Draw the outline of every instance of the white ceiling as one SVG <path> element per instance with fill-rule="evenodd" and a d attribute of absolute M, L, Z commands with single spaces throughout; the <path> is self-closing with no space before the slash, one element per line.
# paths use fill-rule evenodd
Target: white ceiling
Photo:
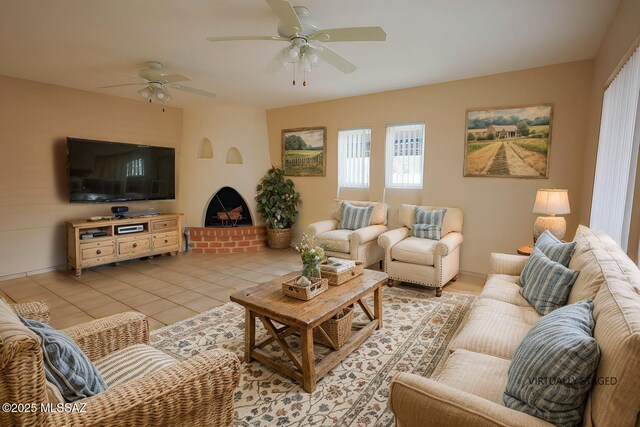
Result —
<path fill-rule="evenodd" d="M 277 35 L 277 19 L 264 0 L 0 0 L 0 74 L 64 86 L 137 99 L 136 87 L 103 89 L 97 87 L 136 81 L 110 72 L 136 75 L 148 60 L 158 60 L 174 71 L 190 77 L 189 86 L 216 92 L 219 97 L 213 100 L 174 91 L 172 104 L 180 107 L 211 104 L 238 105 L 271 108 L 421 85 L 591 58 L 595 54 L 621 0 L 380 0 L 294 0 L 292 4 L 306 6 L 321 28 L 382 25 L 387 34 L 387 42 L 358 42 L 332 43 L 331 47 L 360 67 L 354 73 L 345 75 L 322 62 L 308 77 L 309 87 L 291 86 L 291 72 L 268 74 L 262 70 L 283 45 L 277 42 L 255 41 L 213 43 L 206 40 L 206 36 L 245 35 Z"/>

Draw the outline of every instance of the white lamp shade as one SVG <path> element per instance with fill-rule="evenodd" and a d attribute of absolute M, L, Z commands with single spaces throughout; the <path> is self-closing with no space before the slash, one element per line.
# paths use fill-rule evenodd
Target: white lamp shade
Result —
<path fill-rule="evenodd" d="M 551 215 L 560 214 L 566 214 L 570 213 L 570 207 L 568 197 L 568 190 L 564 189 L 538 189 L 533 210 L 534 213 L 536 213 Z"/>

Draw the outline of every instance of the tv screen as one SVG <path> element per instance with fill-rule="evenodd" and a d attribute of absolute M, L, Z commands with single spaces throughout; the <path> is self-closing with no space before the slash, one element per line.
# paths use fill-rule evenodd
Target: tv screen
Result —
<path fill-rule="evenodd" d="M 175 199 L 175 149 L 173 148 L 89 140 L 73 138 L 67 138 L 68 167 L 71 202 L 112 202 Z"/>

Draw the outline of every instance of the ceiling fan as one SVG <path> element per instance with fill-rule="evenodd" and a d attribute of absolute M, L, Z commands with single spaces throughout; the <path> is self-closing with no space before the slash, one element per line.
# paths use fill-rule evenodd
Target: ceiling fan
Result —
<path fill-rule="evenodd" d="M 105 86 L 100 88 L 109 88 L 125 86 L 146 86 L 137 91 L 140 96 L 150 102 L 154 100 L 161 103 L 167 103 L 172 99 L 170 94 L 168 88 L 179 90 L 198 95 L 209 97 L 217 97 L 215 93 L 210 92 L 182 85 L 181 82 L 189 81 L 190 79 L 182 75 L 166 72 L 163 67 L 162 63 L 155 61 L 147 61 L 147 67 L 139 71 L 138 76 L 127 76 L 142 80 L 142 82 L 121 84 Z"/>
<path fill-rule="evenodd" d="M 330 42 L 369 41 L 386 41 L 386 34 L 381 27 L 361 27 L 322 29 L 313 21 L 307 8 L 300 6 L 293 6 L 287 0 L 265 0 L 279 19 L 278 36 L 246 36 L 208 37 L 207 40 L 212 41 L 262 40 L 284 42 L 288 43 L 266 67 L 266 72 L 276 72 L 289 64 L 293 64 L 294 75 L 293 84 L 295 85 L 296 64 L 305 74 L 303 86 L 306 85 L 306 72 L 311 70 L 320 58 L 344 73 L 350 73 L 358 69 L 355 65 L 344 57 L 322 43 Z"/>

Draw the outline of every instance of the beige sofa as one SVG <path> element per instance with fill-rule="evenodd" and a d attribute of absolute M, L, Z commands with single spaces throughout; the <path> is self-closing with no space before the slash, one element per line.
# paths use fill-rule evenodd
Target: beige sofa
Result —
<path fill-rule="evenodd" d="M 309 227 L 315 237 L 316 244 L 323 247 L 327 256 L 363 261 L 366 267 L 383 260 L 384 254 L 377 242 L 378 236 L 387 231 L 387 205 L 382 202 L 354 201 L 345 201 L 354 206 L 361 207 L 373 206 L 370 225 L 356 230 L 337 229 L 342 215 L 341 200 L 332 215 L 332 219 L 313 223 Z"/>
<path fill-rule="evenodd" d="M 483 291 L 460 334 L 450 344 L 451 354 L 438 378 L 430 379 L 407 373 L 399 374 L 391 382 L 390 405 L 396 417 L 397 426 L 552 426 L 543 420 L 505 407 L 503 397 L 511 357 L 530 328 L 541 317 L 519 294 L 518 276 L 528 258 L 514 255 L 492 254 L 491 271 Z M 584 426 L 639 426 L 640 400 L 640 270 L 609 237 L 581 226 L 576 234 L 577 247 L 568 267 L 581 271 L 569 295 L 568 304 L 588 298 L 594 298 L 595 338 L 599 344 L 601 355 L 595 382 L 589 394 L 583 420 Z"/>
<path fill-rule="evenodd" d="M 459 271 L 460 247 L 463 241 L 462 231 L 463 214 L 460 208 L 424 206 L 419 206 L 426 210 L 447 209 L 442 223 L 441 239 L 438 241 L 410 236 L 410 233 L 414 223 L 415 205 L 401 204 L 398 214 L 398 220 L 401 226 L 382 235 L 378 239 L 379 245 L 384 249 L 385 257 L 385 270 L 389 276 L 390 285 L 397 280 L 436 288 L 436 296 L 441 296 L 443 286 L 455 279 Z"/>

